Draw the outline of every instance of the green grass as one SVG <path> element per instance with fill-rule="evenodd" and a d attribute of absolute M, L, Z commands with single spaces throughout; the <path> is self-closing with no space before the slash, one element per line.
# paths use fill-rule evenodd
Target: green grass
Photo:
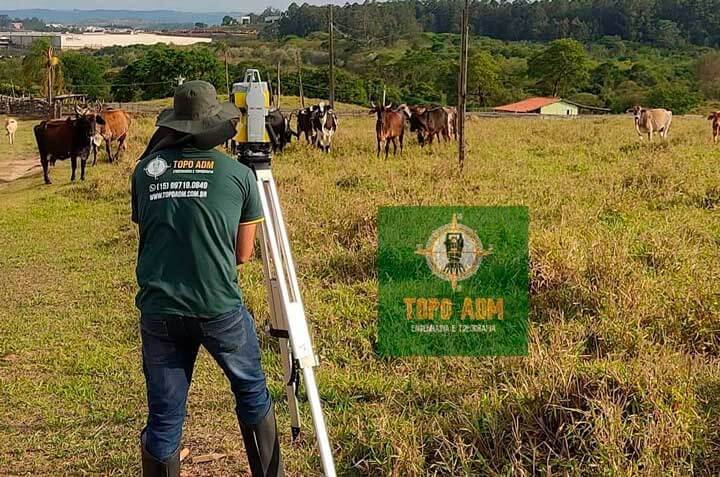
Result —
<path fill-rule="evenodd" d="M 457 176 L 453 147 L 421 149 L 411 139 L 403 157 L 386 161 L 374 158 L 374 120 L 366 117 L 342 119 L 333 152 L 328 156 L 297 143 L 273 161 L 307 310 L 321 362 L 317 375 L 340 476 L 574 475 L 641 476 L 719 475 L 720 471 L 720 315 L 720 222 L 716 208 L 720 202 L 719 150 L 711 144 L 709 126 L 704 119 L 675 118 L 668 142 L 638 142 L 629 119 L 540 120 L 484 119 L 469 122 L 469 155 L 464 176 Z M 86 183 L 70 184 L 67 163 L 52 169 L 53 186 L 43 186 L 41 176 L 22 179 L 0 190 L 0 464 L 0 475 L 138 475 L 137 437 L 145 415 L 137 314 L 133 304 L 136 231 L 129 221 L 129 177 L 134 159 L 153 130 L 151 119 L 137 120 L 128 153 L 119 164 L 90 167 Z M 377 275 L 375 270 L 378 206 L 391 205 L 527 205 L 530 211 L 531 323 L 528 358 L 379 358 L 376 352 Z M 184 442 L 194 455 L 222 451 L 230 456 L 213 464 L 185 465 L 187 475 L 238 475 L 246 466 L 229 387 L 206 353 L 201 354 L 191 393 Z M 290 443 L 289 424 L 274 341 L 260 332 L 265 365 L 276 400 L 286 466 L 291 476 L 319 476 L 319 463 L 305 404 L 305 438 L 295 446 Z M 240 278 L 250 307 L 261 323 L 267 318 L 260 262 L 245 265 Z"/>
<path fill-rule="evenodd" d="M 3 127 L 0 131 L 0 163 L 7 160 L 21 158 L 25 158 L 29 156 L 37 155 L 37 147 L 32 128 L 35 124 L 39 123 L 39 120 L 18 120 L 18 130 L 15 137 L 15 142 L 11 147 L 4 127 L 6 116 L 0 116 L 0 127 Z"/>

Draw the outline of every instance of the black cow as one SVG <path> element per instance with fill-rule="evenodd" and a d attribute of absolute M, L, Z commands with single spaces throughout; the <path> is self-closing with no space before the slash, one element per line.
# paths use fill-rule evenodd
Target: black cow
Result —
<path fill-rule="evenodd" d="M 449 138 L 448 125 L 449 127 L 448 113 L 445 109 L 441 108 L 428 109 L 423 107 L 411 107 L 410 128 L 411 132 L 416 132 L 420 145 L 431 144 L 436 136 L 439 142 L 441 134 L 447 141 Z"/>
<path fill-rule="evenodd" d="M 267 116 L 266 122 L 268 126 L 268 131 L 272 144 L 273 152 L 281 151 L 290 143 L 293 136 L 299 137 L 299 134 L 291 129 L 289 119 L 284 116 L 281 111 L 274 109 L 269 112 Z"/>
<path fill-rule="evenodd" d="M 81 160 L 81 180 L 85 180 L 85 172 L 86 164 L 91 148 L 91 144 L 96 132 L 96 124 L 104 125 L 105 121 L 102 117 L 94 113 L 89 113 L 76 107 L 75 109 L 76 115 L 65 120 L 57 120 L 43 121 L 34 127 L 34 133 L 38 147 L 44 176 L 45 184 L 52 184 L 47 171 L 50 161 L 54 164 L 56 160 L 71 159 L 71 181 L 75 180 L 78 156 Z"/>
<path fill-rule="evenodd" d="M 308 143 L 314 144 L 316 143 L 315 132 L 313 125 L 313 121 L 312 117 L 314 112 L 317 111 L 318 106 L 312 106 L 314 107 L 303 108 L 298 111 L 297 116 L 297 128 L 298 140 L 301 134 L 304 134 L 305 138 Z"/>

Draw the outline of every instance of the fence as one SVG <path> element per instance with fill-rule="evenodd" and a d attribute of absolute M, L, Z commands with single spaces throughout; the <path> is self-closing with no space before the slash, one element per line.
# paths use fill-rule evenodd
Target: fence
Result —
<path fill-rule="evenodd" d="M 27 97 L 16 97 L 4 95 L 0 95 L 0 113 L 17 116 L 40 117 L 44 118 L 48 116 L 50 109 L 48 102 L 44 99 Z"/>

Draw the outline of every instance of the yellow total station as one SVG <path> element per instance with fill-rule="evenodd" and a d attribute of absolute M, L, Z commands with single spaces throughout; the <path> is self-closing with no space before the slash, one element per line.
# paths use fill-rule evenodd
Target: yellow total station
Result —
<path fill-rule="evenodd" d="M 270 105 L 270 94 L 267 82 L 262 81 L 258 70 L 247 69 L 243 82 L 233 84 L 231 100 L 234 100 L 236 106 L 241 110 L 242 114 L 237 126 L 237 134 L 234 139 L 238 143 L 271 143 L 265 124 Z"/>

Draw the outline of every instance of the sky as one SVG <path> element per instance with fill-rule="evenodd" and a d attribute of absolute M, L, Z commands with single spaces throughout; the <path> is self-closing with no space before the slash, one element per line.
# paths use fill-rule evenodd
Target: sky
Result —
<path fill-rule="evenodd" d="M 244 12 L 259 12 L 268 6 L 285 9 L 293 0 L 214 0 L 210 2 L 204 2 L 196 0 L 124 0 L 115 4 L 100 3 L 95 0 L 66 0 L 60 3 L 56 0 L 0 0 L 0 10 L 42 8 L 67 10 L 78 9 L 116 9 L 139 10 L 163 10 L 216 12 L 221 11 Z M 296 3 L 327 4 L 331 3 L 344 4 L 344 0 L 331 1 L 327 0 L 296 0 Z"/>

